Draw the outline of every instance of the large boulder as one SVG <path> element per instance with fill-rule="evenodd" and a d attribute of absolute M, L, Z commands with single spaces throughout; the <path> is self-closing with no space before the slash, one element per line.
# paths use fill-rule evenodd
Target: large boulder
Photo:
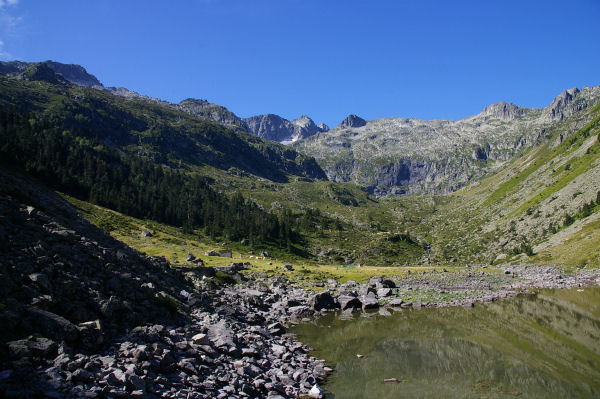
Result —
<path fill-rule="evenodd" d="M 315 311 L 326 310 L 331 310 L 339 308 L 339 304 L 335 300 L 328 290 L 318 294 L 313 295 L 309 300 L 309 304 Z"/>
<path fill-rule="evenodd" d="M 56 357 L 58 346 L 55 342 L 47 338 L 41 337 L 35 338 L 30 336 L 30 338 L 21 340 L 8 342 L 7 344 L 9 356 L 13 358 L 32 357 L 52 358 Z"/>
<path fill-rule="evenodd" d="M 370 309 L 378 308 L 379 304 L 377 298 L 374 296 L 368 295 L 364 295 L 366 296 L 361 297 L 362 306 L 363 310 Z"/>
<path fill-rule="evenodd" d="M 210 326 L 208 329 L 207 335 L 209 340 L 214 346 L 218 348 L 229 347 L 236 347 L 235 339 L 235 335 L 233 331 L 227 324 L 225 320 L 222 320 L 217 323 Z"/>
<path fill-rule="evenodd" d="M 394 282 L 392 280 L 388 279 L 382 279 L 380 283 L 380 287 L 379 285 L 378 288 L 396 288 L 396 286 Z"/>
<path fill-rule="evenodd" d="M 28 311 L 33 323 L 38 329 L 46 334 L 51 338 L 58 341 L 73 341 L 77 340 L 79 334 L 78 329 L 75 325 L 68 320 L 58 315 L 51 312 L 39 309 L 31 306 Z"/>
<path fill-rule="evenodd" d="M 232 258 L 232 250 L 230 249 L 227 249 L 219 251 L 219 255 L 217 256 L 223 257 Z"/>
<path fill-rule="evenodd" d="M 358 309 L 362 307 L 362 304 L 359 298 L 349 295 L 341 295 L 337 297 L 337 300 L 342 310 L 352 309 L 354 308 Z"/>
<path fill-rule="evenodd" d="M 308 317 L 312 317 L 314 314 L 314 310 L 307 306 L 300 305 L 298 306 L 294 306 L 289 308 L 288 310 L 290 317 L 297 319 L 307 318 Z"/>

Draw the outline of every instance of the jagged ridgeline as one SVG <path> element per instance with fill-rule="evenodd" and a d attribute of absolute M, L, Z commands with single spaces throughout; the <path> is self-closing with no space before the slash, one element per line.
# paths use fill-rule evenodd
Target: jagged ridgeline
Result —
<path fill-rule="evenodd" d="M 265 210 L 238 194 L 229 196 L 216 192 L 210 185 L 210 179 L 196 173 L 207 165 L 225 170 L 232 169 L 274 181 L 284 182 L 291 176 L 307 179 L 319 179 L 325 176 L 314 160 L 276 143 L 269 143 L 243 132 L 237 131 L 155 104 L 135 99 L 125 99 L 91 88 L 70 84 L 42 63 L 31 65 L 21 79 L 0 77 L 0 154 L 3 163 L 22 168 L 51 186 L 64 192 L 136 217 L 148 218 L 189 229 L 201 228 L 213 238 L 243 239 L 287 245 L 301 239 L 296 227 L 302 222 L 288 211 L 282 210 L 276 214 Z"/>

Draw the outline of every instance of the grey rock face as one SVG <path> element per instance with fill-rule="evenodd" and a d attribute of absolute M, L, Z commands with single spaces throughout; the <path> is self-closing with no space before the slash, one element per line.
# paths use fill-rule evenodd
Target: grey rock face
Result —
<path fill-rule="evenodd" d="M 503 101 L 497 103 L 486 106 L 480 115 L 484 117 L 493 118 L 509 121 L 523 115 L 527 112 L 527 109 L 519 107 L 511 103 L 509 104 Z"/>
<path fill-rule="evenodd" d="M 267 115 L 254 116 L 249 118 L 245 118 L 244 122 L 247 128 L 250 133 L 259 137 L 274 141 L 291 141 L 294 129 L 294 126 L 288 121 L 274 114 L 265 114 Z"/>
<path fill-rule="evenodd" d="M 73 64 L 65 64 L 57 62 L 51 61 L 46 61 L 45 64 L 49 66 L 56 73 L 60 74 L 67 80 L 72 83 L 84 86 L 88 86 L 92 87 L 97 86 L 103 87 L 101 83 L 94 75 L 88 73 L 86 69 L 79 65 Z"/>
<path fill-rule="evenodd" d="M 9 354 L 12 358 L 31 357 L 33 356 L 38 357 L 55 357 L 58 345 L 53 341 L 47 338 L 40 337 L 36 338 L 32 338 L 9 342 L 7 344 Z"/>
<path fill-rule="evenodd" d="M 376 296 L 366 295 L 361 297 L 362 306 L 363 310 L 369 309 L 373 309 L 379 307 L 379 304 L 377 299 Z"/>
<path fill-rule="evenodd" d="M 320 122 L 317 126 L 321 132 L 326 132 L 330 130 L 329 126 L 324 123 Z"/>
<path fill-rule="evenodd" d="M 175 105 L 175 107 L 191 115 L 216 122 L 224 125 L 244 128 L 244 122 L 236 115 L 225 107 L 215 104 L 210 103 L 206 100 L 203 100 L 188 98 Z"/>
<path fill-rule="evenodd" d="M 365 120 L 356 115 L 352 114 L 351 114 L 343 120 L 338 126 L 338 128 L 358 128 L 366 125 L 367 123 Z"/>
<path fill-rule="evenodd" d="M 555 98 L 549 107 L 548 113 L 548 117 L 555 121 L 560 121 L 576 112 L 586 108 L 587 104 L 582 101 L 576 101 L 577 97 L 580 92 L 579 88 L 573 88 L 569 90 L 565 90 Z"/>
<path fill-rule="evenodd" d="M 243 119 L 248 132 L 259 137 L 274 141 L 282 142 L 286 143 L 293 142 L 315 135 L 317 133 L 329 130 L 323 123 L 317 126 L 308 116 L 304 115 L 292 121 L 289 121 L 277 115 L 271 114 L 266 114 Z"/>
<path fill-rule="evenodd" d="M 75 341 L 78 336 L 78 330 L 76 326 L 68 320 L 54 313 L 32 307 L 28 309 L 30 315 L 34 324 L 42 331 L 46 331 L 49 336 L 57 340 Z"/>
<path fill-rule="evenodd" d="M 500 102 L 487 106 L 480 114 L 457 121 L 441 120 L 424 121 L 410 118 L 384 118 L 363 123 L 356 117 L 350 116 L 336 128 L 325 134 L 317 134 L 293 144 L 301 151 L 315 158 L 330 180 L 341 182 L 352 181 L 376 195 L 397 194 L 425 192 L 444 193 L 453 191 L 484 175 L 488 171 L 500 167 L 522 149 L 542 143 L 553 133 L 558 121 L 567 121 L 560 127 L 566 137 L 591 119 L 585 110 L 597 103 L 600 98 L 600 86 L 563 91 L 548 107 L 540 109 L 525 108 L 504 102 Z"/>

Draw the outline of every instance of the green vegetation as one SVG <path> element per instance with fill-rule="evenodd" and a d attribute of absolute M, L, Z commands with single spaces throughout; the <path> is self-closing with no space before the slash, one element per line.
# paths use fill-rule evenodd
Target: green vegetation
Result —
<path fill-rule="evenodd" d="M 0 113 L 0 133 L 3 138 L 0 153 L 5 163 L 20 167 L 54 187 L 76 197 L 96 203 L 136 217 L 141 217 L 183 227 L 185 231 L 200 228 L 213 238 L 222 237 L 233 240 L 245 238 L 259 242 L 270 242 L 289 247 L 291 242 L 299 239 L 292 227 L 292 216 L 285 210 L 278 215 L 264 211 L 250 201 L 246 201 L 239 193 L 230 197 L 222 196 L 210 187 L 205 180 L 199 176 L 160 166 L 145 158 L 124 155 L 101 144 L 75 135 L 61 126 L 51 125 L 46 121 L 30 118 L 28 114 Z"/>
<path fill-rule="evenodd" d="M 352 183 L 327 182 L 315 160 L 286 147 L 192 116 L 165 105 L 139 99 L 128 100 L 97 90 L 53 81 L 48 71 L 38 67 L 27 80 L 0 78 L 0 162 L 24 170 L 68 196 L 92 222 L 142 252 L 181 262 L 189 252 L 198 253 L 225 246 L 240 260 L 268 251 L 271 259 L 252 262 L 260 272 L 285 273 L 284 262 L 305 266 L 292 275 L 310 285 L 319 278 L 365 279 L 380 267 L 395 267 L 386 271 L 400 274 L 411 268 L 448 267 L 452 265 L 530 262 L 546 263 L 559 262 L 575 267 L 600 266 L 600 241 L 593 239 L 600 202 L 600 186 L 597 181 L 600 158 L 600 108 L 599 104 L 553 125 L 536 148 L 525 148 L 507 164 L 487 165 L 495 170 L 476 183 L 448 195 L 406 195 L 378 198 Z M 206 265 L 222 264 L 223 260 L 204 256 Z M 142 240 L 139 236 L 142 227 L 151 231 L 153 236 Z M 577 244 L 586 250 L 564 253 L 560 248 L 577 248 Z M 339 157 L 348 152 L 342 145 Z M 585 238 L 577 235 L 587 230 Z"/>

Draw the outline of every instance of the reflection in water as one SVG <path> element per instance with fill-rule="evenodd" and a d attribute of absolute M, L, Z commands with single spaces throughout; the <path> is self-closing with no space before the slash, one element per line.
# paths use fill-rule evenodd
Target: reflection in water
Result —
<path fill-rule="evenodd" d="M 293 330 L 302 341 L 315 349 L 315 356 L 326 359 L 336 370 L 324 387 L 337 399 L 356 398 L 535 398 L 557 398 L 600 397 L 600 288 L 586 288 L 582 293 L 576 290 L 542 291 L 535 297 L 521 297 L 472 308 L 451 308 L 408 310 L 386 317 L 357 318 L 351 321 L 338 319 L 332 313 L 311 324 L 300 325 Z M 385 378 L 397 378 L 399 383 L 383 383 Z M 361 360 L 355 354 L 365 354 Z"/>

